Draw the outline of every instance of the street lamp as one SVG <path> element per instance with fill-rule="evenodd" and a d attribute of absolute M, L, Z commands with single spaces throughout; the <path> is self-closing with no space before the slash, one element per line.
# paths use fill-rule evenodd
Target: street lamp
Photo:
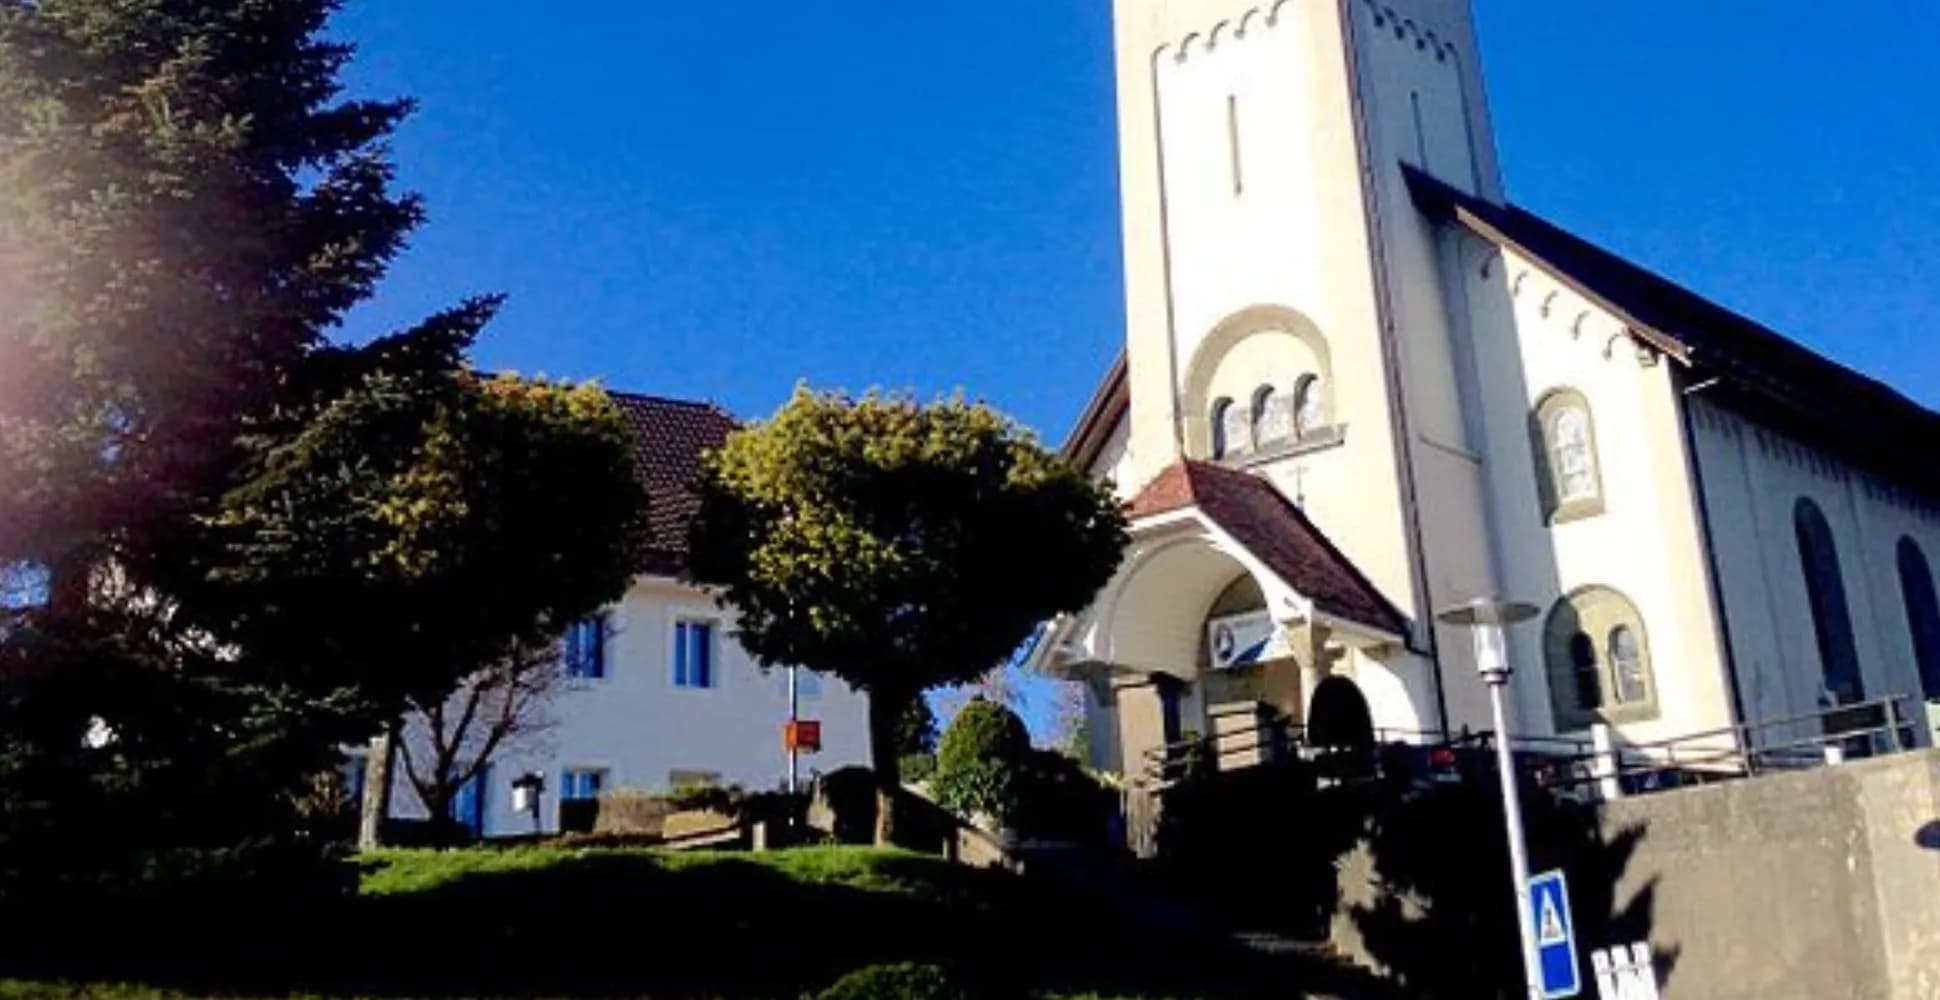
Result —
<path fill-rule="evenodd" d="M 1527 852 L 1518 785 L 1507 725 L 1504 690 L 1512 673 L 1504 628 L 1536 617 L 1540 609 L 1531 604 L 1487 598 L 1479 598 L 1438 611 L 1436 618 L 1440 623 L 1469 630 L 1476 669 L 1490 692 L 1500 785 L 1502 792 L 1516 905 L 1518 942 L 1525 972 L 1525 988 L 1528 995 L 1538 995 L 1540 979 L 1530 934 L 1531 908 Z"/>

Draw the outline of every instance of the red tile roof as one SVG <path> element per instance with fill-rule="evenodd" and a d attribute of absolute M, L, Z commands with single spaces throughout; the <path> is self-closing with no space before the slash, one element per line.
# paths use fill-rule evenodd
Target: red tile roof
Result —
<path fill-rule="evenodd" d="M 1133 520 L 1194 506 L 1325 614 L 1397 635 L 1405 635 L 1405 618 L 1316 526 L 1271 483 L 1255 475 L 1214 464 L 1183 460 L 1167 468 L 1141 489 L 1127 505 L 1127 516 Z"/>
<path fill-rule="evenodd" d="M 689 524 L 697 512 L 698 500 L 693 488 L 700 470 L 703 453 L 720 446 L 739 425 L 733 417 L 713 403 L 677 400 L 617 392 L 609 393 L 629 424 L 638 469 L 649 500 L 650 543 L 642 567 L 642 572 L 678 576 L 685 568 Z"/>

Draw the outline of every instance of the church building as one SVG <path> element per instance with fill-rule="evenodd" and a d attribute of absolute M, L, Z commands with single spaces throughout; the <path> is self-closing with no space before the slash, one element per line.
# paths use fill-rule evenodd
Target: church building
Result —
<path fill-rule="evenodd" d="M 1487 595 L 1538 604 L 1541 616 L 1510 631 L 1512 728 L 1518 735 L 1584 737 L 1600 723 L 1630 745 L 1801 716 L 1899 695 L 1913 707 L 1940 696 L 1940 617 L 1931 562 L 1940 556 L 1940 414 L 1513 205 L 1503 191 L 1468 0 L 1114 0 L 1127 324 L 1125 348 L 1070 435 L 1066 454 L 1119 489 L 1131 518 L 1133 547 L 1088 611 L 1055 622 L 1032 654 L 1042 668 L 1086 683 L 1094 765 L 1130 774 L 1159 746 L 1227 731 L 1231 719 L 1271 716 L 1313 726 L 1370 726 L 1384 742 L 1493 726 L 1467 634 L 1435 622 L 1435 610 Z"/>

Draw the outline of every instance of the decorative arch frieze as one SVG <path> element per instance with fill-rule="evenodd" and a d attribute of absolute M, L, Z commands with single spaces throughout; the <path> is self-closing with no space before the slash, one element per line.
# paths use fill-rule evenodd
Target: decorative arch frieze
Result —
<path fill-rule="evenodd" d="M 1209 456 L 1212 437 L 1207 415 L 1213 401 L 1212 384 L 1222 362 L 1240 343 L 1259 335 L 1287 335 L 1298 341 L 1313 356 L 1324 413 L 1337 414 L 1338 393 L 1329 344 L 1316 323 L 1300 311 L 1281 305 L 1257 305 L 1233 313 L 1218 323 L 1200 340 L 1184 370 L 1181 398 L 1188 455 Z M 1303 373 L 1279 373 L 1290 379 Z"/>
<path fill-rule="evenodd" d="M 1155 57 L 1169 51 L 1176 62 L 1185 63 L 1197 53 L 1212 53 L 1225 40 L 1243 41 L 1256 25 L 1262 23 L 1269 28 L 1277 27 L 1285 10 L 1295 0 L 1277 0 L 1272 3 L 1249 7 L 1236 18 L 1222 19 L 1210 29 L 1189 32 L 1177 41 L 1160 45 L 1154 53 Z M 1359 5 L 1367 11 L 1375 28 L 1392 31 L 1395 39 L 1418 51 L 1432 54 L 1437 62 L 1446 62 L 1453 58 L 1459 62 L 1460 51 L 1453 42 L 1445 40 L 1433 29 L 1425 27 L 1378 0 L 1358 0 Z"/>

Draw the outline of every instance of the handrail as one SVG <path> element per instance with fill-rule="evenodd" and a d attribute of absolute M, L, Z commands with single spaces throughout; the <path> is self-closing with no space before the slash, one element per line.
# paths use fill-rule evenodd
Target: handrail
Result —
<path fill-rule="evenodd" d="M 1551 777 L 1544 783 L 1555 790 L 1596 782 L 1679 773 L 1703 780 L 1754 776 L 1761 770 L 1792 770 L 1823 765 L 1836 747 L 1840 756 L 1901 751 L 1913 744 L 1914 717 L 1903 707 L 1911 698 L 1893 695 L 1772 720 L 1735 724 L 1648 742 L 1598 749 L 1594 741 L 1571 736 L 1509 735 L 1507 740 L 1520 759 Z M 1276 713 L 1255 723 L 1143 750 L 1144 772 L 1130 779 L 1134 785 L 1163 790 L 1209 765 L 1215 770 L 1228 757 L 1282 748 L 1302 757 L 1354 747 L 1314 744 L 1308 725 Z M 1420 731 L 1384 728 L 1375 730 L 1375 746 L 1405 744 L 1429 750 L 1488 750 L 1498 737 L 1492 731 Z M 1772 731 L 1816 723 L 1824 731 L 1813 736 L 1772 743 L 1760 740 Z"/>

